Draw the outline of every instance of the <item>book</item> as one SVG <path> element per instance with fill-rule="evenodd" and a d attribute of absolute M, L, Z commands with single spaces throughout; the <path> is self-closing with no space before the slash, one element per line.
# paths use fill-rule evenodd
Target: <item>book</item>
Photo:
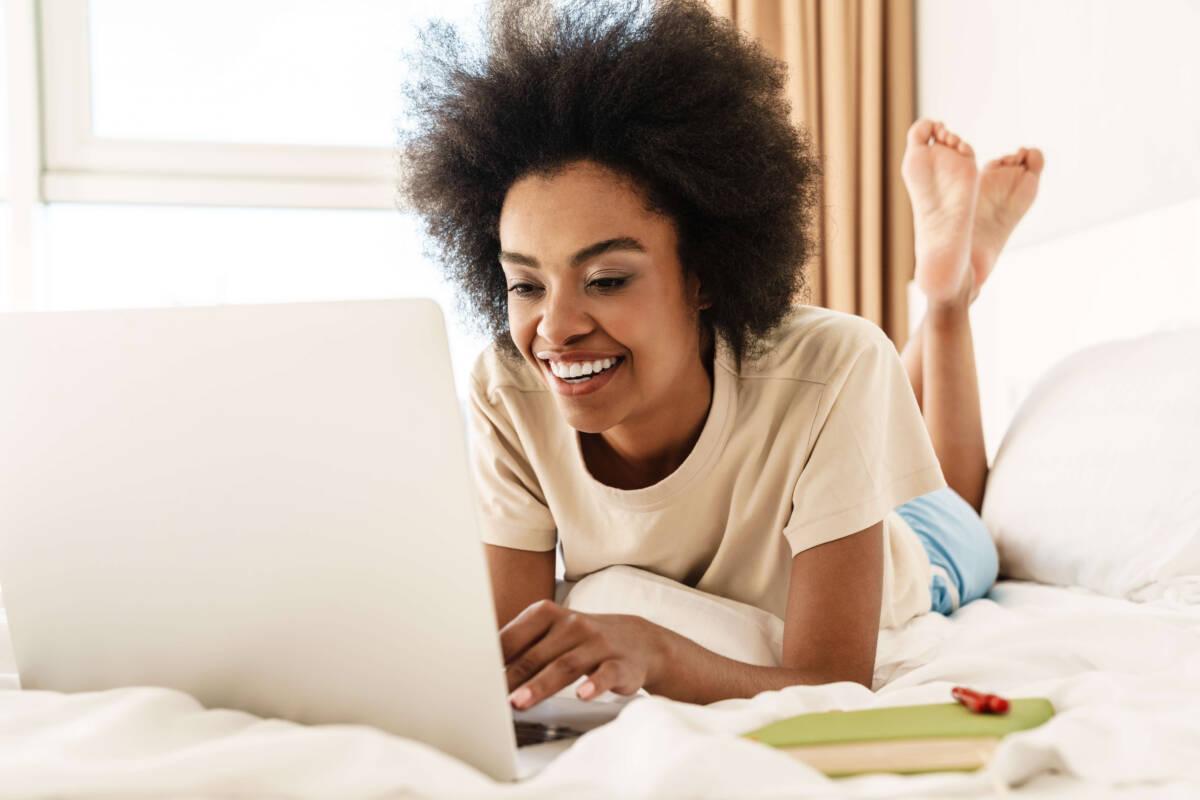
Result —
<path fill-rule="evenodd" d="M 741 735 L 782 750 L 833 778 L 872 772 L 918 773 L 940 771 L 972 771 L 986 765 L 1004 735 L 1037 727 L 1052 718 L 1055 711 L 1049 700 L 1042 698 L 1011 699 L 1007 714 L 974 714 L 959 702 L 810 713 L 787 718 Z"/>

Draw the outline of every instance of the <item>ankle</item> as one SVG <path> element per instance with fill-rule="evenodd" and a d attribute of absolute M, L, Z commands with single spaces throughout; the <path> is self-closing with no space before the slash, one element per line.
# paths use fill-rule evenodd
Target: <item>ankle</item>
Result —
<path fill-rule="evenodd" d="M 962 285 L 952 296 L 935 299 L 926 294 L 927 313 L 945 316 L 953 316 L 961 312 L 965 313 L 974 300 L 975 296 L 973 281 L 968 273 Z"/>
<path fill-rule="evenodd" d="M 967 303 L 973 303 L 980 294 L 983 284 L 992 271 L 996 260 L 995 256 L 989 257 L 973 252 L 970 261 L 970 280 L 971 286 Z"/>
<path fill-rule="evenodd" d="M 930 302 L 926 309 L 926 316 L 932 324 L 941 326 L 950 325 L 958 325 L 969 318 L 969 309 L 973 299 L 970 295 L 969 286 L 967 291 L 950 300 L 939 302 Z"/>

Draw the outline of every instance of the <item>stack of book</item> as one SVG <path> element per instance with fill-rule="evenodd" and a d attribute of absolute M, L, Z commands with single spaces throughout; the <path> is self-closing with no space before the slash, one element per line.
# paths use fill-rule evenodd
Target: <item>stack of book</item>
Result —
<path fill-rule="evenodd" d="M 960 703 L 933 704 L 810 713 L 785 719 L 742 735 L 783 750 L 829 776 L 839 777 L 870 772 L 916 773 L 940 771 L 971 771 L 986 765 L 1003 736 L 1042 725 L 1056 713 L 1049 700 L 1041 698 L 1012 699 L 1006 714 L 974 713 Z"/>

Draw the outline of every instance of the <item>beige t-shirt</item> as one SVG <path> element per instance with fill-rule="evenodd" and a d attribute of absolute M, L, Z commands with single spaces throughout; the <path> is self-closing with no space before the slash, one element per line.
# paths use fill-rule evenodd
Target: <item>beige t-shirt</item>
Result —
<path fill-rule="evenodd" d="M 766 354 L 738 369 L 724 337 L 717 335 L 712 400 L 700 437 L 683 463 L 671 475 L 648 487 L 625 491 L 601 483 L 586 469 L 577 432 L 559 414 L 551 391 L 531 365 L 510 366 L 491 347 L 481 352 L 472 370 L 468 414 L 472 470 L 484 543 L 544 552 L 560 544 L 567 580 L 574 581 L 616 563 L 639 567 L 707 592 L 759 607 L 785 619 L 792 555 L 884 521 L 885 555 L 881 627 L 894 627 L 930 609 L 930 562 L 919 540 L 894 507 L 946 485 L 915 398 L 894 345 L 877 325 L 857 316 L 813 306 L 797 306 L 773 334 Z"/>

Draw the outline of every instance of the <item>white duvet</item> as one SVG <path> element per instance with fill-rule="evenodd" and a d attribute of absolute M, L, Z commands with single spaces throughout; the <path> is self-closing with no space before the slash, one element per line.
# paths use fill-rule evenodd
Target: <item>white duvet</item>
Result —
<path fill-rule="evenodd" d="M 634 699 L 616 720 L 583 736 L 534 778 L 505 786 L 420 743 L 361 726 L 303 726 L 226 710 L 205 710 L 184 693 L 150 687 L 78 694 L 18 690 L 5 627 L 0 632 L 0 712 L 0 796 L 376 798 L 433 795 L 460 797 L 959 797 L 1011 795 L 1022 797 L 1200 797 L 1200 607 L 1186 594 L 1166 592 L 1143 604 L 1026 582 L 1000 581 L 987 598 L 970 604 L 949 618 L 930 613 L 880 637 L 875 694 L 852 682 L 790 689 L 701 707 L 650 697 Z M 1053 702 L 1059 714 L 1043 727 L 1004 739 L 990 768 L 976 772 L 912 776 L 874 775 L 832 780 L 778 752 L 735 736 L 779 717 L 809 711 L 950 701 L 950 687 L 960 683 L 1014 697 L 1045 696 Z"/>

